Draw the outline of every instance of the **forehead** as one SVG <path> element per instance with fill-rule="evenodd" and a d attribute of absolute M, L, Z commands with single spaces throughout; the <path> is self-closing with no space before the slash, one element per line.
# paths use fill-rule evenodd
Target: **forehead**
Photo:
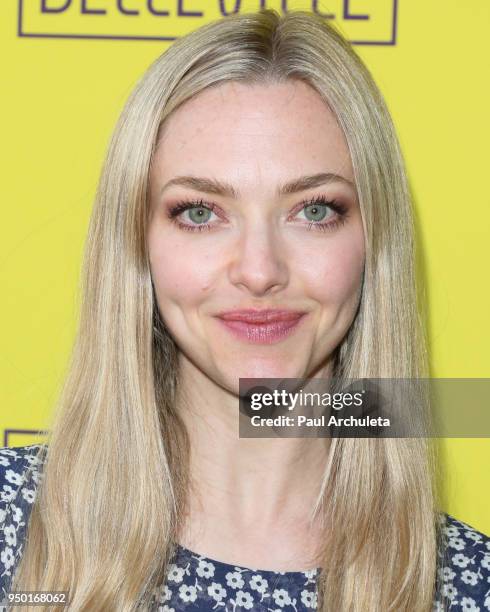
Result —
<path fill-rule="evenodd" d="M 246 182 L 281 182 L 292 176 L 329 171 L 353 180 L 352 165 L 345 137 L 332 112 L 316 90 L 298 79 L 281 83 L 253 84 L 230 82 L 204 90 L 178 108 L 166 121 L 155 155 L 154 167 L 159 179 L 163 181 L 177 174 L 193 174 Z"/>

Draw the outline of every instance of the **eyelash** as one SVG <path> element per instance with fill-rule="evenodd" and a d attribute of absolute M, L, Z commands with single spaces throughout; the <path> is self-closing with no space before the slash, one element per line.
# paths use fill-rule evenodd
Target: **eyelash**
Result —
<path fill-rule="evenodd" d="M 335 200 L 329 200 L 323 196 L 317 196 L 313 198 L 301 201 L 297 208 L 296 213 L 300 212 L 309 206 L 316 205 L 324 205 L 330 208 L 336 213 L 336 217 L 331 221 L 325 223 L 319 222 L 310 222 L 306 225 L 309 231 L 312 227 L 320 231 L 327 231 L 332 230 L 344 224 L 347 219 L 347 206 Z M 212 228 L 212 224 L 206 223 L 194 225 L 185 224 L 176 219 L 180 214 L 187 210 L 195 208 L 205 208 L 216 214 L 216 206 L 201 199 L 199 200 L 190 200 L 180 202 L 171 208 L 168 213 L 168 218 L 180 228 L 186 231 L 203 231 Z"/>

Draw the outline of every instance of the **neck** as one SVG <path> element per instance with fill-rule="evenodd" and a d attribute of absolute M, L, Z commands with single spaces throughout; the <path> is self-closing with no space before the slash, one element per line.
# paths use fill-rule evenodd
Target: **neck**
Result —
<path fill-rule="evenodd" d="M 268 562 L 298 569 L 299 558 L 304 558 L 305 570 L 316 566 L 311 543 L 319 540 L 319 519 L 309 517 L 318 497 L 328 457 L 329 440 L 325 438 L 240 438 L 238 434 L 238 397 L 217 385 L 188 361 L 182 360 L 180 371 L 180 382 L 177 403 L 189 435 L 191 452 L 189 465 L 190 475 L 189 515 L 180 539 L 184 546 L 211 550 L 209 543 L 213 529 L 228 543 L 213 551 L 223 557 L 243 555 L 245 538 L 251 547 L 246 558 L 260 566 L 260 558 L 257 554 L 258 547 L 263 550 L 265 542 L 281 542 Z M 294 560 L 287 561 L 287 550 L 293 551 Z M 244 565 L 239 558 L 233 557 L 235 563 Z M 262 566 L 268 561 L 264 557 Z"/>

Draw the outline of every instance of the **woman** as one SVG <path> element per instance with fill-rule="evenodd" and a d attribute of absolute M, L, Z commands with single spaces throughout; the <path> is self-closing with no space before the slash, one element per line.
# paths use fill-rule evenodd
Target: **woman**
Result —
<path fill-rule="evenodd" d="M 418 377 L 427 375 L 424 339 L 417 312 L 410 199 L 401 155 L 391 119 L 371 76 L 347 42 L 329 25 L 313 14 L 263 11 L 210 23 L 173 44 L 148 70 L 131 95 L 115 129 L 101 177 L 87 241 L 81 318 L 72 361 L 47 445 L 1 450 L 0 461 L 4 472 L 2 577 L 4 589 L 69 591 L 69 610 L 360 610 L 481 609 L 484 605 L 490 541 L 469 526 L 437 512 L 431 448 L 426 439 L 250 439 L 237 437 L 239 378 Z"/>

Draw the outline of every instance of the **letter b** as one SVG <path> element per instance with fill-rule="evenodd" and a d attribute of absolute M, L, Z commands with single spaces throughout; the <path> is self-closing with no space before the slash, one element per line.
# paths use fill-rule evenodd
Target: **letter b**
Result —
<path fill-rule="evenodd" d="M 71 2 L 71 0 L 65 0 L 65 2 L 63 6 L 59 7 L 48 7 L 48 0 L 42 0 L 41 3 L 41 12 L 44 13 L 59 13 L 64 11 L 70 6 Z"/>

